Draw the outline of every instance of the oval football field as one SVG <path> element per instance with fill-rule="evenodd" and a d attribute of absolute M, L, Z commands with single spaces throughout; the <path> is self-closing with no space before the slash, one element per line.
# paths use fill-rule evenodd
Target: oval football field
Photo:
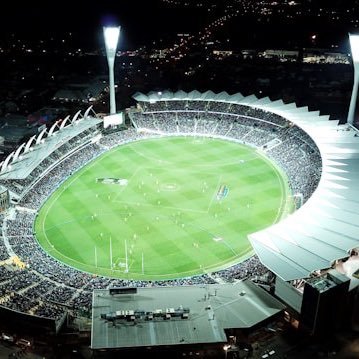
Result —
<path fill-rule="evenodd" d="M 97 158 L 68 178 L 49 198 L 40 210 L 35 223 L 36 237 L 39 243 L 51 256 L 72 267 L 93 274 L 126 279 L 147 280 L 164 280 L 190 276 L 222 269 L 241 261 L 253 253 L 247 235 L 276 223 L 292 209 L 291 198 L 285 175 L 271 162 L 253 148 L 235 142 L 220 139 L 193 137 L 163 137 L 137 141 L 121 145 Z"/>

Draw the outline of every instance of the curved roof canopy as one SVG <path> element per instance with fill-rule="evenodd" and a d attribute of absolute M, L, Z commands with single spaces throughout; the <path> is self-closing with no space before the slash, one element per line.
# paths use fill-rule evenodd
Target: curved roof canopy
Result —
<path fill-rule="evenodd" d="M 85 112 L 84 116 L 80 118 L 81 110 L 79 110 L 73 117 L 71 121 L 68 116 L 67 116 L 61 125 L 57 122 L 54 123 L 49 130 L 45 128 L 38 134 L 30 138 L 27 142 L 20 145 L 19 148 L 11 153 L 0 166 L 0 180 L 19 180 L 24 179 L 48 156 L 62 144 L 86 130 L 101 123 L 101 119 L 88 115 L 93 106 L 90 106 Z"/>

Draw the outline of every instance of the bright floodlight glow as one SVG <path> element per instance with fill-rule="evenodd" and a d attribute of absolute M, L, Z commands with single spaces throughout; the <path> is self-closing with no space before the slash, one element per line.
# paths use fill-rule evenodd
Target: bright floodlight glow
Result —
<path fill-rule="evenodd" d="M 359 35 L 354 35 L 350 34 L 349 37 L 351 49 L 353 61 L 355 62 L 359 62 Z"/>
<path fill-rule="evenodd" d="M 110 114 L 116 114 L 115 92 L 114 71 L 114 63 L 115 61 L 117 44 L 120 32 L 120 27 L 104 27 L 103 29 L 106 51 L 107 59 L 109 70 L 109 80 L 110 102 Z"/>
<path fill-rule="evenodd" d="M 104 27 L 104 35 L 106 47 L 111 50 L 116 50 L 118 40 L 120 31 L 120 27 Z"/>

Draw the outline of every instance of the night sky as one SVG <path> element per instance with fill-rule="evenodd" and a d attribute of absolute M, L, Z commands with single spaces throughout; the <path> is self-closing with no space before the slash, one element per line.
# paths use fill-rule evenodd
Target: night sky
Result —
<path fill-rule="evenodd" d="M 3 37 L 12 32 L 21 33 L 23 37 L 35 38 L 45 34 L 60 34 L 68 32 L 73 32 L 85 43 L 98 48 L 98 43 L 102 43 L 102 25 L 110 23 L 122 26 L 119 48 L 124 50 L 133 49 L 161 38 L 173 38 L 174 34 L 181 32 L 194 32 L 201 29 L 214 18 L 219 17 L 223 9 L 224 0 L 215 1 L 218 6 L 214 12 L 208 12 L 206 8 L 197 9 L 193 5 L 192 9 L 170 7 L 160 0 L 101 0 L 97 1 L 69 0 L 53 1 L 7 2 L 0 14 L 0 30 Z M 310 20 L 304 19 L 301 24 L 285 20 L 285 16 L 269 23 L 254 23 L 252 19 L 235 19 L 227 30 L 237 43 L 243 42 L 243 46 L 273 46 L 304 46 L 295 40 L 302 36 L 306 39 L 313 33 L 321 33 L 321 39 L 333 40 L 340 44 L 340 37 L 346 41 L 349 28 L 345 28 L 346 21 L 342 30 L 332 23 L 322 23 L 320 17 L 314 17 Z M 328 7 L 346 7 L 350 9 L 355 8 L 357 0 L 302 0 L 313 8 Z M 242 3 L 250 3 L 250 0 L 246 0 Z M 323 46 L 331 45 L 323 42 Z M 190 0 L 195 4 L 197 0 Z M 253 0 L 253 4 L 260 1 Z"/>
<path fill-rule="evenodd" d="M 163 5 L 160 0 L 147 0 L 143 1 L 129 0 L 120 0 L 116 1 L 102 0 L 94 2 L 90 1 L 76 1 L 63 0 L 62 1 L 30 2 L 18 4 L 11 3 L 2 9 L 0 16 L 0 29 L 3 35 L 16 31 L 24 37 L 36 37 L 46 33 L 59 34 L 69 31 L 77 33 L 90 43 L 96 41 L 96 36 L 102 36 L 102 26 L 106 24 L 116 24 L 122 27 L 120 48 L 129 49 L 149 43 L 152 39 L 156 39 L 182 31 L 194 31 L 206 22 L 206 10 L 184 10 L 169 8 Z"/>
<path fill-rule="evenodd" d="M 175 34 L 183 32 L 194 33 L 204 29 L 207 24 L 223 15 L 224 4 L 231 0 L 207 0 L 218 4 L 214 11 L 209 12 L 206 7 L 198 8 L 171 7 L 162 0 L 101 0 L 97 1 L 71 0 L 56 1 L 9 2 L 0 13 L 0 29 L 3 39 L 11 33 L 15 32 L 25 38 L 39 39 L 44 35 L 61 35 L 71 32 L 78 41 L 78 46 L 86 46 L 98 49 L 103 43 L 102 26 L 106 24 L 115 24 L 121 26 L 121 34 L 118 49 L 123 50 L 132 50 L 144 45 L 153 45 L 153 41 L 163 40 L 169 44 L 173 44 Z M 300 17 L 296 19 L 288 19 L 286 15 L 258 22 L 256 11 L 250 16 L 236 16 L 222 31 L 224 35 L 219 34 L 220 39 L 227 37 L 231 38 L 230 44 L 234 50 L 239 47 L 244 48 L 303 48 L 313 46 L 324 48 L 333 48 L 332 44 L 338 45 L 340 50 L 348 50 L 347 34 L 352 30 L 348 20 L 343 17 L 342 21 L 333 22 L 317 15 L 318 8 L 346 8 L 349 14 L 355 17 L 353 9 L 359 9 L 359 0 L 301 0 L 302 7 L 315 9 L 311 18 Z M 243 0 L 243 4 L 260 4 L 259 7 L 265 8 L 266 2 L 254 0 Z M 316 43 L 312 44 L 309 40 L 313 34 L 318 34 Z M 287 2 L 284 0 L 278 0 L 279 5 Z M 188 0 L 194 4 L 198 0 Z"/>

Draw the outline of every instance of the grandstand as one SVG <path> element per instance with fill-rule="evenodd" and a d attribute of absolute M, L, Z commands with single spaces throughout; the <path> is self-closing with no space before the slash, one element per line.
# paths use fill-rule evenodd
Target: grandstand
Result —
<path fill-rule="evenodd" d="M 0 185 L 9 191 L 11 208 L 1 215 L 0 258 L 0 299 L 2 312 L 52 320 L 52 331 L 58 330 L 69 312 L 73 315 L 91 315 L 92 290 L 126 286 L 147 287 L 226 283 L 246 278 L 259 278 L 268 274 L 268 270 L 283 282 L 300 290 L 298 283 L 320 275 L 357 255 L 359 244 L 358 232 L 359 214 L 358 194 L 359 138 L 355 129 L 348 125 L 341 125 L 316 111 L 311 111 L 307 108 L 255 96 L 229 95 L 224 92 L 218 93 L 193 91 L 188 93 L 164 91 L 146 94 L 138 93 L 133 96 L 138 105 L 129 111 L 131 123 L 126 129 L 108 134 L 101 130 L 102 120 L 89 108 L 83 115 L 79 112 L 35 136 L 9 155 L 0 165 Z M 56 260 L 38 245 L 33 228 L 37 212 L 55 190 L 76 171 L 112 148 L 141 139 L 174 135 L 211 137 L 231 140 L 254 148 L 277 164 L 288 175 L 288 183 L 298 207 L 296 211 L 268 228 L 250 234 L 249 238 L 256 255 L 244 261 L 219 271 L 191 277 L 152 282 L 96 276 L 75 269 Z M 13 264 L 15 255 L 24 266 Z M 302 298 L 296 306 L 300 310 Z M 351 273 L 344 273 L 351 278 Z"/>
<path fill-rule="evenodd" d="M 0 213 L 3 212 L 8 209 L 10 204 L 10 200 L 9 191 L 4 187 L 0 186 Z"/>

